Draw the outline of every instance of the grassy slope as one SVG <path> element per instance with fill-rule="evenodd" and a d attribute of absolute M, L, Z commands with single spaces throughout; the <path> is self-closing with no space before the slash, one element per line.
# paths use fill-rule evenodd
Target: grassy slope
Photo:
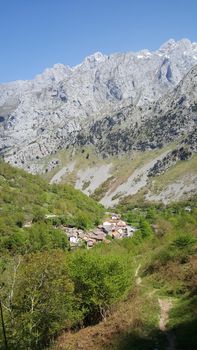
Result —
<path fill-rule="evenodd" d="M 56 153 L 55 159 L 59 159 L 59 165 L 49 172 L 43 176 L 48 180 L 49 180 L 63 167 L 67 165 L 72 162 L 75 162 L 75 166 L 73 171 L 68 175 L 68 174 L 62 177 L 62 183 L 67 182 L 73 185 L 75 184 L 77 178 L 77 174 L 80 169 L 83 170 L 89 167 L 101 166 L 104 164 L 110 164 L 112 165 L 109 177 L 102 185 L 100 185 L 92 195 L 92 197 L 99 201 L 109 189 L 114 190 L 121 184 L 124 183 L 133 172 L 164 152 L 176 148 L 176 143 L 173 143 L 160 150 L 153 150 L 145 152 L 134 152 L 131 154 L 123 155 L 118 158 L 116 157 L 110 157 L 106 159 L 101 159 L 95 152 L 94 147 L 84 147 L 83 151 L 82 149 L 70 150 L 62 150 Z M 54 156 L 51 156 L 44 160 L 46 163 L 54 158 Z"/>
<path fill-rule="evenodd" d="M 104 213 L 103 208 L 93 200 L 82 193 L 74 189 L 68 185 L 56 185 L 50 186 L 42 178 L 28 174 L 21 170 L 14 168 L 3 162 L 0 162 L 0 207 L 1 215 L 0 217 L 1 249 L 4 244 L 9 249 L 7 240 L 8 236 L 18 240 L 23 237 L 24 239 L 28 229 L 23 228 L 24 223 L 28 221 L 39 222 L 40 224 L 45 222 L 45 215 L 50 214 L 54 214 L 67 224 L 75 224 L 77 227 L 83 225 L 88 227 L 92 227 L 100 221 Z"/>
<path fill-rule="evenodd" d="M 176 181 L 182 179 L 185 175 L 186 177 L 187 175 L 188 181 L 192 174 L 196 174 L 197 170 L 197 156 L 195 153 L 192 158 L 186 161 L 178 161 L 174 166 L 169 169 L 163 174 L 162 174 L 154 179 L 154 184 L 152 184 L 153 189 L 150 187 L 151 190 L 156 193 L 159 192 L 164 189 L 170 184 L 176 182 Z"/>
<path fill-rule="evenodd" d="M 133 265 L 133 275 L 134 283 L 129 297 L 118 305 L 112 312 L 106 322 L 102 322 L 95 326 L 85 328 L 75 333 L 63 334 L 52 349 L 74 350 L 79 349 L 88 350 L 92 349 L 99 350 L 141 350 L 153 349 L 164 350 L 168 347 L 167 334 L 159 329 L 159 320 L 161 312 L 158 299 L 165 300 L 172 303 L 172 308 L 169 314 L 169 321 L 166 329 L 171 332 L 175 338 L 176 350 L 195 350 L 197 342 L 196 330 L 197 324 L 197 278 L 197 261 L 196 257 L 197 249 L 197 216 L 196 201 L 191 202 L 194 207 L 191 213 L 186 213 L 183 208 L 186 204 L 157 211 L 156 215 L 149 220 L 158 225 L 158 232 L 151 237 L 139 242 L 136 238 L 113 243 L 105 249 L 105 255 L 111 249 L 124 252 L 125 257 L 131 257 L 128 263 Z M 98 247 L 103 255 L 103 247 Z M 136 276 L 137 266 L 139 268 Z"/>
<path fill-rule="evenodd" d="M 155 150 L 144 152 L 135 152 L 131 154 L 123 155 L 118 158 L 116 157 L 110 157 L 106 159 L 101 159 L 95 152 L 94 147 L 84 147 L 84 149 L 68 150 L 61 150 L 55 155 L 55 159 L 59 159 L 59 165 L 51 171 L 45 174 L 44 177 L 49 180 L 63 167 L 74 162 L 74 170 L 69 174 L 64 175 L 62 178 L 62 183 L 68 183 L 75 185 L 78 175 L 78 171 L 87 169 L 87 167 L 92 168 L 106 164 L 110 164 L 111 166 L 110 172 L 107 179 L 100 185 L 97 188 L 91 195 L 91 197 L 99 201 L 109 190 L 115 191 L 118 186 L 127 181 L 134 171 L 141 168 L 148 162 L 152 160 L 164 152 L 172 150 L 177 147 L 176 143 L 173 143 L 160 150 Z M 193 154 L 193 157 L 186 161 L 179 161 L 164 173 L 154 177 L 150 177 L 146 186 L 141 189 L 138 193 L 128 198 L 124 197 L 128 202 L 128 200 L 134 203 L 144 201 L 148 193 L 147 201 L 161 201 L 161 197 L 156 198 L 161 192 L 163 193 L 162 198 L 165 197 L 165 191 L 168 190 L 168 186 L 175 184 L 180 181 L 181 181 L 183 185 L 187 183 L 188 185 L 192 184 L 192 175 L 194 176 L 197 170 L 197 156 Z M 83 190 L 87 189 L 87 191 L 91 181 L 89 178 L 88 181 L 84 181 Z M 183 199 L 188 197 L 189 195 L 183 191 L 181 198 Z M 48 161 L 54 158 L 50 156 Z"/>
<path fill-rule="evenodd" d="M 151 200 L 145 200 L 146 195 L 148 192 L 152 195 L 156 196 L 170 185 L 182 180 L 182 178 L 184 183 L 189 185 L 192 181 L 192 175 L 195 175 L 197 171 L 197 156 L 195 153 L 190 160 L 183 161 L 179 161 L 165 172 L 165 173 L 158 176 L 152 177 L 149 180 L 149 182 L 146 187 L 142 188 L 139 192 L 132 196 L 124 197 L 121 201 L 122 204 L 140 205 L 143 202 L 147 203 L 147 204 L 151 202 Z M 187 199 L 190 195 L 185 194 L 181 199 Z M 176 198 L 173 199 L 176 201 Z M 187 178 L 187 183 L 186 181 Z"/>

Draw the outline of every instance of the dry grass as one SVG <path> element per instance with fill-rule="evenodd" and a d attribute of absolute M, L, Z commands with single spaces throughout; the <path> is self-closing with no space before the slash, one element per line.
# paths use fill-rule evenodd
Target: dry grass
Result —
<path fill-rule="evenodd" d="M 144 291 L 141 291 L 141 286 L 136 286 L 133 292 L 126 300 L 121 302 L 107 319 L 94 326 L 90 326 L 82 329 L 74 333 L 70 332 L 61 335 L 51 350 L 119 350 L 124 348 L 124 344 L 133 344 L 136 350 L 134 342 L 137 338 L 137 343 L 142 341 L 144 345 L 148 341 L 154 343 L 155 339 L 150 340 L 149 335 L 157 326 L 159 314 L 159 307 L 157 304 L 154 293 L 149 293 L 145 287 Z"/>
<path fill-rule="evenodd" d="M 117 306 L 117 309 L 107 318 L 106 322 L 103 321 L 96 325 L 95 326 L 87 327 L 75 333 L 65 333 L 61 336 L 59 338 L 57 342 L 52 349 L 55 350 L 77 350 L 81 349 L 86 350 L 100 350 L 107 349 L 114 345 L 118 338 L 124 334 L 132 329 L 138 328 L 139 325 L 141 325 L 140 314 L 140 299 L 138 296 L 138 290 L 136 289 L 130 296 L 127 301 L 123 302 Z"/>
<path fill-rule="evenodd" d="M 154 178 L 154 182 L 151 188 L 151 191 L 159 191 L 159 192 L 170 184 L 186 176 L 188 177 L 188 182 L 191 177 L 192 174 L 196 174 L 197 172 L 197 156 L 195 153 L 191 159 L 184 161 L 179 161 L 173 166 L 169 169 L 163 174 Z"/>
<path fill-rule="evenodd" d="M 71 180 L 68 175 L 63 178 L 63 182 L 66 182 L 74 184 L 74 180 L 72 180 L 77 178 L 77 174 L 80 169 L 85 169 L 88 167 L 100 166 L 104 164 L 112 164 L 111 174 L 115 180 L 113 183 L 113 190 L 117 188 L 121 184 L 126 181 L 131 174 L 138 168 L 143 166 L 144 164 L 158 156 L 167 150 L 172 150 L 175 146 L 175 144 L 169 144 L 166 148 L 144 152 L 133 152 L 129 154 L 123 155 L 119 157 L 115 156 L 103 159 L 97 155 L 93 146 L 87 146 L 82 148 L 63 150 L 58 151 L 55 155 L 48 156 L 42 161 L 45 165 L 46 169 L 48 163 L 53 159 L 59 159 L 59 165 L 43 176 L 49 181 L 61 168 L 65 166 L 69 163 L 75 161 L 75 166 Z"/>

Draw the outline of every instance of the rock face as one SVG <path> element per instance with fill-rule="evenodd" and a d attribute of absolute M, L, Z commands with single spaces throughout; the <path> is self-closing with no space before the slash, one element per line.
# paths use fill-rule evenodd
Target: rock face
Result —
<path fill-rule="evenodd" d="M 155 176 L 165 173 L 165 171 L 175 164 L 180 160 L 187 160 L 191 158 L 192 154 L 191 150 L 187 149 L 188 148 L 181 147 L 181 148 L 173 150 L 174 151 L 169 152 L 166 156 L 154 163 L 153 167 L 149 169 L 148 176 L 152 177 Z"/>
<path fill-rule="evenodd" d="M 112 155 L 135 150 L 143 151 L 162 147 L 171 142 L 178 140 L 182 137 L 182 144 L 186 143 L 195 151 L 197 146 L 196 142 L 197 102 L 197 65 L 189 71 L 176 88 L 148 106 L 142 106 L 131 105 L 122 109 L 117 113 L 99 120 L 89 125 L 88 129 L 78 133 L 77 140 L 80 145 L 89 144 L 94 144 L 100 154 L 106 155 L 108 154 Z"/>
<path fill-rule="evenodd" d="M 184 76 L 197 62 L 197 43 L 192 43 L 186 39 L 177 42 L 170 40 L 154 53 L 146 50 L 135 53 L 115 54 L 108 56 L 97 53 L 88 57 L 79 65 L 73 68 L 59 64 L 50 69 L 46 69 L 43 74 L 39 75 L 32 81 L 20 81 L 0 85 L 0 149 L 6 160 L 33 172 L 40 171 L 36 166 L 37 160 L 62 148 L 67 147 L 71 144 L 79 143 L 79 138 L 83 139 L 83 129 L 91 126 L 92 138 L 99 137 L 100 127 L 108 127 L 113 128 L 117 123 L 121 124 L 124 120 L 129 126 L 129 131 L 125 130 L 122 142 L 126 145 L 121 148 L 126 152 L 128 147 L 123 139 L 131 138 L 131 127 L 142 121 L 144 117 L 148 117 L 158 111 L 153 109 L 147 113 L 152 103 L 169 91 L 173 90 Z M 113 153 L 113 143 L 109 139 L 111 152 Z M 145 146 L 137 144 L 137 148 Z"/>
<path fill-rule="evenodd" d="M 142 169 L 135 172 L 143 181 L 137 181 L 135 176 L 130 175 L 132 186 L 137 189 L 147 184 L 148 178 L 162 174 L 180 160 L 191 158 L 197 147 L 197 43 L 191 43 L 187 38 L 177 42 L 170 40 L 154 53 L 146 50 L 135 53 L 115 54 L 108 56 L 97 53 L 88 57 L 79 65 L 72 68 L 58 63 L 31 81 L 18 81 L 0 85 L 0 154 L 4 156 L 5 160 L 34 173 L 50 172 L 57 166 L 58 173 L 55 179 L 61 178 L 66 174 L 75 170 L 75 159 L 71 160 L 72 168 L 63 163 L 61 171 L 61 159 L 57 157 L 59 150 L 72 148 L 73 150 L 92 146 L 99 158 L 108 159 L 112 156 L 119 156 L 127 153 L 159 150 L 176 141 L 177 146 L 162 157 L 155 157 L 155 161 L 150 161 L 146 167 L 144 176 Z M 111 165 L 104 165 L 100 167 L 96 163 L 93 168 L 89 168 L 78 172 L 79 176 L 73 184 L 90 194 L 98 187 L 102 186 L 102 182 L 114 182 L 114 178 Z M 110 205 L 114 203 L 112 197 L 121 197 L 117 189 L 110 193 Z M 133 193 L 128 184 L 121 193 Z M 93 181 L 95 169 L 100 177 Z M 102 173 L 104 168 L 108 169 L 102 180 Z"/>

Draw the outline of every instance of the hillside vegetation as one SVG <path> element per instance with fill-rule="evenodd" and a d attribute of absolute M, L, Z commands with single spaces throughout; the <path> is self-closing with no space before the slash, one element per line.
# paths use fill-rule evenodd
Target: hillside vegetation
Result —
<path fill-rule="evenodd" d="M 0 162 L 0 230 L 1 234 L 0 239 L 0 252 L 8 251 L 10 253 L 20 252 L 24 253 L 42 250 L 46 247 L 55 248 L 64 248 L 67 244 L 66 236 L 59 230 L 55 226 L 60 223 L 85 228 L 89 228 L 93 227 L 99 223 L 104 213 L 103 207 L 79 191 L 74 189 L 68 185 L 55 185 L 51 186 L 39 177 L 28 174 L 21 170 L 14 168 L 3 162 Z"/>
<path fill-rule="evenodd" d="M 105 210 L 92 199 L 66 185 L 49 185 L 42 179 L 13 168 L 2 162 L 0 166 L 0 204 L 1 211 L 0 224 L 1 253 L 0 260 L 0 294 L 9 349 L 18 350 L 39 350 L 43 349 L 86 350 L 142 350 L 153 349 L 164 350 L 171 344 L 170 350 L 195 350 L 197 342 L 196 333 L 197 322 L 196 305 L 197 283 L 196 277 L 197 267 L 196 255 L 197 251 L 197 203 L 195 198 L 187 202 L 168 206 L 142 205 L 137 207 L 130 203 L 120 205 L 115 209 L 129 223 L 138 228 L 133 237 L 120 240 L 114 240 L 108 245 L 102 243 L 90 250 L 83 247 L 71 251 L 66 236 L 61 229 L 61 223 L 89 229 L 100 222 Z M 0 328 L 0 349 L 5 349 L 2 328 Z"/>
<path fill-rule="evenodd" d="M 0 201 L 1 207 L 0 228 L 1 250 L 0 263 L 0 298 L 2 305 L 5 326 L 8 345 L 10 349 L 42 349 L 52 341 L 63 330 L 77 329 L 83 326 L 96 323 L 107 317 L 110 307 L 115 304 L 125 295 L 127 295 L 130 288 L 130 274 L 126 267 L 126 262 L 123 256 L 112 254 L 101 257 L 99 253 L 89 252 L 84 248 L 75 252 L 70 252 L 69 243 L 65 234 L 61 229 L 61 223 L 86 229 L 90 229 L 99 223 L 104 214 L 103 207 L 80 192 L 69 186 L 51 186 L 38 177 L 27 174 L 23 171 L 11 167 L 1 161 L 0 187 L 1 191 Z M 4 338 L 1 326 L 0 331 L 0 348 L 4 350 Z"/>
<path fill-rule="evenodd" d="M 150 349 L 167 350 L 195 350 L 197 343 L 196 329 L 197 325 L 197 261 L 196 257 L 197 249 L 197 215 L 196 198 L 188 202 L 171 205 L 167 208 L 143 205 L 137 209 L 132 205 L 122 206 L 117 209 L 127 221 L 139 227 L 134 237 L 120 241 L 115 241 L 109 246 L 98 246 L 94 252 L 95 255 L 99 252 L 100 256 L 114 254 L 124 256 L 127 271 L 131 276 L 129 293 L 111 309 L 106 322 L 102 321 L 97 325 L 84 328 L 79 331 L 69 333 L 65 332 L 53 346 L 52 350 L 74 350 L 81 349 L 88 350 L 92 349 L 99 350 L 145 350 Z M 188 206 L 192 211 L 187 211 Z"/>

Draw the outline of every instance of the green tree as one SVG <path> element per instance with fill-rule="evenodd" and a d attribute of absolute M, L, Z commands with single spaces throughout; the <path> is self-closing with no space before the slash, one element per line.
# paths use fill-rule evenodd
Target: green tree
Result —
<path fill-rule="evenodd" d="M 9 330 L 9 344 L 12 349 L 42 349 L 55 336 L 63 329 L 71 327 L 78 319 L 78 313 L 75 306 L 73 293 L 74 287 L 69 275 L 68 269 L 64 253 L 59 250 L 54 251 L 38 253 L 25 256 L 22 261 L 15 277 L 15 281 L 14 286 L 12 302 L 12 320 L 7 315 L 7 323 Z"/>
<path fill-rule="evenodd" d="M 150 225 L 148 221 L 142 217 L 140 219 L 139 226 L 142 237 L 145 238 L 151 236 L 153 233 Z"/>
<path fill-rule="evenodd" d="M 75 287 L 75 292 L 81 304 L 81 308 L 84 314 L 84 320 L 85 324 L 91 324 L 96 322 L 101 319 L 105 319 L 112 305 L 122 298 L 128 291 L 131 282 L 130 275 L 123 256 L 121 257 L 111 255 L 101 256 L 95 252 L 78 252 L 72 256 L 71 263 L 71 271 L 72 277 Z"/>

